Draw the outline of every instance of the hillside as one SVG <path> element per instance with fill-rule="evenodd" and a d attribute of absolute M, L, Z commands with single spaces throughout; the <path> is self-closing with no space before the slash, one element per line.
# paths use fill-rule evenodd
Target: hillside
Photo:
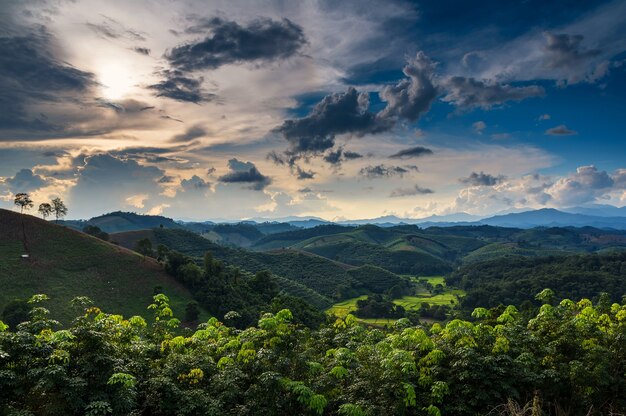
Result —
<path fill-rule="evenodd" d="M 150 303 L 155 287 L 160 286 L 172 301 L 173 308 L 179 316 L 183 316 L 185 306 L 191 299 L 190 293 L 181 285 L 166 274 L 156 262 L 125 249 L 71 229 L 27 215 L 22 215 L 8 210 L 0 210 L 0 310 L 4 309 L 7 303 L 15 299 L 26 299 L 37 293 L 47 294 L 51 299 L 49 307 L 55 316 L 66 322 L 76 313 L 69 307 L 69 301 L 76 296 L 87 296 L 104 310 L 128 315 L 152 316 L 146 309 L 146 305 Z M 30 255 L 30 259 L 22 259 L 21 255 L 26 253 Z"/>
<path fill-rule="evenodd" d="M 458 287 L 468 292 L 461 304 L 469 310 L 477 306 L 494 307 L 501 304 L 511 304 L 519 306 L 526 302 L 538 303 L 535 299 L 535 295 L 545 288 L 553 289 L 556 302 L 565 298 L 583 298 L 596 299 L 603 292 L 608 293 L 612 302 L 619 302 L 626 294 L 626 251 L 602 254 L 581 254 L 566 256 L 527 257 L 513 256 L 468 264 L 451 273 L 445 280 L 449 285 Z"/>
<path fill-rule="evenodd" d="M 127 247 L 134 247 L 133 238 L 149 238 L 157 244 L 162 244 L 170 248 L 199 259 L 208 251 L 217 259 L 251 273 L 267 270 L 280 277 L 279 283 L 285 279 L 293 283 L 280 285 L 282 289 L 293 295 L 302 297 L 314 305 L 320 307 L 328 307 L 332 300 L 347 298 L 368 292 L 374 288 L 382 292 L 405 281 L 394 273 L 379 268 L 357 267 L 331 260 L 308 252 L 291 249 L 258 252 L 228 247 L 216 244 L 194 233 L 184 230 L 154 229 L 149 237 L 144 233 L 125 233 L 112 235 L 112 239 L 123 241 Z"/>

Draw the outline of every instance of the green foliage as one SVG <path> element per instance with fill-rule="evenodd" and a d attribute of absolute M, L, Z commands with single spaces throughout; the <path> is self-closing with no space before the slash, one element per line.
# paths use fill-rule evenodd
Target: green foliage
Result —
<path fill-rule="evenodd" d="M 564 298 L 597 297 L 604 292 L 611 293 L 610 301 L 619 301 L 626 292 L 626 252 L 619 253 L 578 255 L 563 257 L 548 257 L 534 258 L 514 257 L 487 261 L 463 266 L 446 278 L 447 283 L 464 289 L 467 293 L 462 302 L 462 306 L 470 310 L 478 306 L 493 307 L 503 304 L 512 304 L 520 306 L 527 301 L 536 306 L 544 302 L 557 301 Z M 539 299 L 534 297 L 538 292 L 543 292 Z M 542 291 L 546 288 L 551 288 L 551 293 Z"/>
<path fill-rule="evenodd" d="M 626 353 L 622 345 L 626 332 L 626 304 L 606 303 L 606 296 L 595 305 L 588 299 L 547 304 L 527 319 L 511 305 L 494 316 L 493 311 L 477 308 L 475 323 L 457 319 L 429 328 L 411 326 L 407 321 L 387 331 L 362 327 L 351 316 L 314 331 L 294 324 L 292 312 L 285 309 L 263 315 L 256 326 L 238 330 L 213 319 L 181 334 L 176 327 L 167 296 L 158 293 L 150 307 L 155 317 L 151 326 L 139 317 L 128 318 L 107 314 L 83 301 L 86 307 L 67 329 L 59 330 L 43 309 L 47 296 L 33 296 L 31 320 L 14 329 L 0 323 L 0 409 L 8 414 L 77 415 L 157 415 L 237 414 L 252 415 L 298 414 L 355 416 L 389 414 L 446 415 L 472 416 L 507 409 L 523 409 L 513 403 L 532 403 L 533 414 L 583 416 L 626 412 Z"/>
<path fill-rule="evenodd" d="M 85 233 L 101 239 L 108 242 L 110 237 L 109 234 L 103 231 L 98 227 L 93 225 L 87 225 L 82 229 Z"/>

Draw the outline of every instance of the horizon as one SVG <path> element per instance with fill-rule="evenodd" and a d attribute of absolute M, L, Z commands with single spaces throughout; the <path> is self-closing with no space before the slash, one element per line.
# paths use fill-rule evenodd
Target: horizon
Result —
<path fill-rule="evenodd" d="M 459 212 L 443 215 L 431 215 L 417 218 L 401 217 L 394 215 L 389 215 L 366 218 L 345 218 L 341 217 L 329 218 L 314 216 L 299 216 L 267 217 L 259 216 L 234 219 L 220 218 L 213 217 L 197 219 L 129 211 L 118 210 L 92 216 L 77 218 L 63 216 L 60 222 L 67 221 L 89 222 L 94 219 L 119 214 L 132 214 L 142 216 L 159 216 L 182 224 L 199 223 L 230 224 L 236 224 L 249 222 L 254 223 L 284 223 L 314 221 L 324 222 L 329 224 L 348 225 L 368 225 L 397 224 L 416 225 L 438 223 L 451 225 L 478 224 L 484 225 L 481 221 L 518 214 L 549 211 L 564 214 L 577 215 L 595 219 L 626 218 L 626 206 L 618 207 L 611 205 L 593 204 L 589 205 L 559 209 L 547 207 L 536 209 L 517 209 L 500 211 L 487 215 L 474 215 L 463 212 Z M 27 207 L 22 213 L 16 205 L 8 208 L 9 211 L 37 217 L 41 216 Z M 625 212 L 615 213 L 607 213 L 602 210 L 607 208 L 615 208 Z M 573 225 L 575 227 L 595 226 L 587 223 L 587 225 Z M 551 226 L 560 227 L 572 225 L 558 224 Z M 538 227 L 545 227 L 545 225 L 534 225 L 529 228 Z M 466 219 L 456 219 L 460 216 Z M 52 218 L 48 221 L 58 221 Z M 394 218 L 398 222 L 393 222 Z"/>
<path fill-rule="evenodd" d="M 458 0 L 438 3 L 398 0 L 383 3 L 350 1 L 334 4 L 321 1 L 289 4 L 282 2 L 217 1 L 208 6 L 199 0 L 176 1 L 154 0 L 145 3 L 41 0 L 0 4 L 0 208 L 13 209 L 14 194 L 27 191 L 36 204 L 60 197 L 69 205 L 68 219 L 86 219 L 118 210 L 194 221 L 313 216 L 328 221 L 373 219 L 391 215 L 410 220 L 463 213 L 484 218 L 506 212 L 552 208 L 560 210 L 594 205 L 626 206 L 626 141 L 622 140 L 626 129 L 626 0 L 580 2 L 531 0 L 515 6 L 492 1 L 471 5 Z"/>

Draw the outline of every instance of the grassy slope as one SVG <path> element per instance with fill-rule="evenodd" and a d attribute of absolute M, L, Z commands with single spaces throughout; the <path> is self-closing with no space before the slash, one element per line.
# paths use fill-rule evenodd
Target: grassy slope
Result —
<path fill-rule="evenodd" d="M 17 298 L 25 299 L 36 293 L 44 293 L 50 296 L 49 308 L 54 317 L 66 322 L 75 315 L 67 303 L 76 296 L 88 296 L 103 310 L 122 314 L 126 316 L 135 315 L 152 316 L 146 308 L 150 302 L 155 286 L 162 286 L 165 293 L 170 297 L 175 315 L 181 319 L 184 315 L 185 304 L 191 299 L 191 294 L 181 285 L 166 274 L 156 262 L 142 257 L 130 251 L 79 232 L 27 215 L 22 216 L 10 211 L 0 210 L 0 310 L 10 301 Z M 23 241 L 22 217 L 30 260 L 23 260 L 20 256 L 25 253 Z"/>

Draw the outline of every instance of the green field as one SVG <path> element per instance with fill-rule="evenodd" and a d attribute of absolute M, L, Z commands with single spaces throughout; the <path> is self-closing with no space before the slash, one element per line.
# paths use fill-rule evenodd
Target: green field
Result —
<path fill-rule="evenodd" d="M 411 296 L 404 296 L 393 301 L 394 303 L 403 307 L 407 310 L 419 310 L 422 304 L 426 302 L 432 305 L 456 305 L 458 302 L 458 297 L 464 295 L 465 291 L 458 289 L 446 289 L 444 293 L 435 295 L 425 292 Z M 356 304 L 358 300 L 364 299 L 368 296 L 364 295 L 336 303 L 327 310 L 327 314 L 343 317 L 357 309 Z M 438 284 L 445 286 L 444 276 L 431 276 L 423 277 L 405 276 L 410 277 L 412 281 L 422 280 L 427 280 L 430 284 L 434 286 Z M 387 325 L 396 321 L 393 319 L 359 319 L 360 322 L 376 325 Z"/>
<path fill-rule="evenodd" d="M 193 298 L 187 289 L 164 272 L 159 264 L 138 254 L 82 233 L 29 216 L 24 216 L 8 211 L 0 210 L 0 311 L 12 300 L 29 298 L 35 294 L 43 293 L 51 297 L 46 307 L 51 310 L 52 317 L 66 323 L 77 313 L 69 305 L 70 300 L 77 296 L 86 296 L 92 299 L 96 305 L 106 311 L 120 313 L 125 316 L 140 315 L 150 318 L 153 314 L 145 308 L 151 303 L 154 289 L 158 285 L 170 299 L 173 311 L 180 320 L 184 317 L 185 306 Z M 20 257 L 26 252 L 31 256 L 28 260 Z M 26 234 L 26 251 L 23 242 L 23 234 Z M 203 313 L 200 318 L 204 320 L 208 316 Z M 22 233 L 22 217 L 24 221 L 24 233 Z"/>

